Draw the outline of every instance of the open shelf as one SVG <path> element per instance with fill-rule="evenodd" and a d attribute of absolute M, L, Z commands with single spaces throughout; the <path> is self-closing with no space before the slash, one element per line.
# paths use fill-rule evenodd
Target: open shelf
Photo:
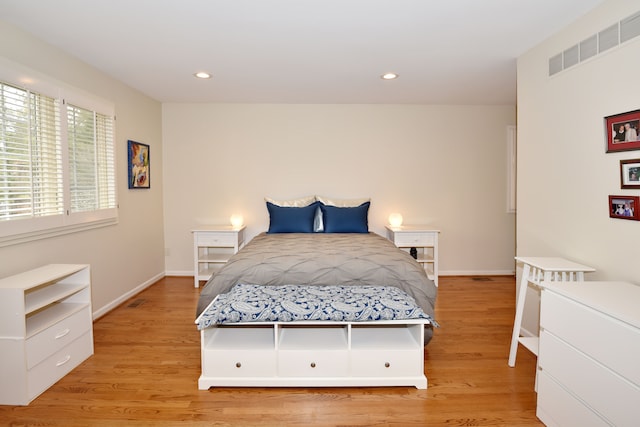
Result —
<path fill-rule="evenodd" d="M 280 327 L 279 340 L 279 350 L 308 350 L 312 349 L 325 350 L 336 350 L 347 349 L 348 344 L 347 337 L 347 325 L 311 325 L 299 326 L 287 325 Z"/>
<path fill-rule="evenodd" d="M 78 264 L 51 264 L 0 280 L 0 352 L 4 361 L 0 365 L 0 404 L 17 405 L 27 405 L 41 393 L 77 366 L 93 353 L 93 338 L 91 300 L 90 266 Z"/>

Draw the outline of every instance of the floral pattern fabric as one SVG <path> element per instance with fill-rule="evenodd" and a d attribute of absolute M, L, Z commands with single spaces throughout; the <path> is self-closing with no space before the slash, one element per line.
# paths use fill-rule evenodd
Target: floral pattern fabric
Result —
<path fill-rule="evenodd" d="M 426 319 L 430 324 L 437 326 L 431 317 L 423 312 L 412 297 L 400 289 L 394 287 L 374 286 L 325 286 L 289 285 L 273 286 L 238 284 L 227 293 L 220 294 L 216 298 L 196 320 L 199 330 L 215 324 L 254 322 L 330 321 L 344 321 L 349 322 L 391 320 Z"/>

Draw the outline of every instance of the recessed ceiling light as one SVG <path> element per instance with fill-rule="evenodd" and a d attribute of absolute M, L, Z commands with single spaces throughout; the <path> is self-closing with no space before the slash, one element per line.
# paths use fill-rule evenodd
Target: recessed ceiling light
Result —
<path fill-rule="evenodd" d="M 387 80 L 392 80 L 397 78 L 399 76 L 395 73 L 386 73 L 382 75 L 381 78 Z"/>
<path fill-rule="evenodd" d="M 211 78 L 211 75 L 209 73 L 205 72 L 198 72 L 193 75 L 196 77 L 202 79 L 207 79 Z"/>

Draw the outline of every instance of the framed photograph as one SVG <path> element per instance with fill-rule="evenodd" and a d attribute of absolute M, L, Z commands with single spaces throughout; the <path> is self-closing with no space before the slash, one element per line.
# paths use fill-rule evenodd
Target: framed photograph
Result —
<path fill-rule="evenodd" d="M 149 145 L 129 140 L 128 141 L 128 189 L 146 189 L 150 188 L 150 150 Z"/>
<path fill-rule="evenodd" d="M 639 196 L 609 195 L 609 216 L 613 218 L 636 220 L 640 220 L 637 209 L 639 203 Z"/>
<path fill-rule="evenodd" d="M 612 152 L 632 150 L 636 150 L 640 149 L 639 130 L 640 132 L 640 110 L 637 110 L 611 116 L 605 117 L 605 125 L 607 137 L 607 148 L 606 152 Z"/>
<path fill-rule="evenodd" d="M 640 159 L 631 159 L 627 160 L 620 160 L 621 188 L 624 189 L 640 189 Z"/>

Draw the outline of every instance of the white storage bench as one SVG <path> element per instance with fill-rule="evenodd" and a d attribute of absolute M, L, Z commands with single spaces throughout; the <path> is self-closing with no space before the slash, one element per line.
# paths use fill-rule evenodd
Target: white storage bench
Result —
<path fill-rule="evenodd" d="M 262 286 L 238 284 L 227 294 L 218 295 L 195 321 L 201 332 L 201 350 L 202 372 L 199 382 L 200 389 L 218 386 L 414 386 L 424 390 L 427 386 L 427 379 L 424 373 L 424 345 L 425 325 L 438 326 L 405 292 L 393 287 L 359 286 Z"/>
<path fill-rule="evenodd" d="M 427 389 L 427 379 L 424 373 L 424 327 L 428 320 L 405 320 L 362 322 L 299 322 L 251 323 L 211 326 L 201 331 L 201 349 L 202 373 L 198 382 L 199 389 L 204 390 L 216 386 L 296 386 L 307 387 L 336 386 L 414 386 L 420 389 Z"/>

